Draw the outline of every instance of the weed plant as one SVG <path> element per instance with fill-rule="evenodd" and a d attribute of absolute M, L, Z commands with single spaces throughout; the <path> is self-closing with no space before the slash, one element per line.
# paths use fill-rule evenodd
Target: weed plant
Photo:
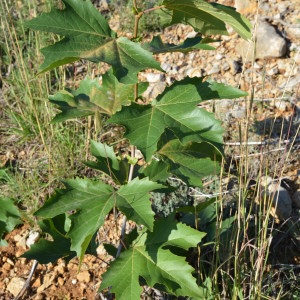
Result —
<path fill-rule="evenodd" d="M 212 180 L 210 194 L 216 193 L 215 197 L 202 199 L 198 193 L 204 190 L 198 188 L 191 191 L 185 182 L 173 178 L 172 185 L 180 188 L 175 191 L 159 192 L 152 193 L 152 199 L 157 215 L 170 215 L 175 208 L 180 221 L 208 234 L 195 249 L 190 249 L 187 258 L 196 271 L 197 282 L 201 282 L 208 292 L 206 299 L 297 299 L 300 295 L 297 285 L 299 273 L 296 266 L 273 265 L 275 260 L 272 256 L 274 236 L 281 230 L 288 230 L 289 224 L 278 226 L 270 215 L 270 203 L 265 196 L 265 205 L 257 206 L 253 200 L 259 192 L 259 185 L 255 186 L 256 191 L 249 190 L 250 179 L 248 175 L 251 171 L 248 135 L 250 130 L 248 125 L 245 132 L 240 129 L 240 158 L 235 166 L 222 164 L 219 179 L 215 174 L 204 178 L 204 182 Z M 67 121 L 66 126 L 50 123 L 56 112 L 47 100 L 49 94 L 65 87 L 67 77 L 65 68 L 61 68 L 35 77 L 36 67 L 42 61 L 38 49 L 49 43 L 49 35 L 24 29 L 22 21 L 26 14 L 36 15 L 40 11 L 49 10 L 50 5 L 49 1 L 38 7 L 33 7 L 30 2 L 23 4 L 22 14 L 13 11 L 11 3 L 5 0 L 1 9 L 4 13 L 2 17 L 2 25 L 5 29 L 4 41 L 1 45 L 1 58 L 4 63 L 1 77 L 4 94 L 4 117 L 9 127 L 1 132 L 6 138 L 13 137 L 12 142 L 7 141 L 5 147 L 10 146 L 16 153 L 25 148 L 32 151 L 33 159 L 26 160 L 27 166 L 20 166 L 17 159 L 16 165 L 12 164 L 14 158 L 6 164 L 2 184 L 5 182 L 5 194 L 12 194 L 31 210 L 35 210 L 44 199 L 46 194 L 52 194 L 54 186 L 59 188 L 58 179 L 86 174 L 86 170 L 77 163 L 87 157 L 90 136 L 99 137 L 92 129 L 94 119 L 85 120 L 79 119 L 75 122 Z M 132 1 L 107 1 L 122 21 L 121 31 L 127 31 L 135 25 L 127 16 L 132 10 Z M 147 17 L 139 29 L 148 31 L 158 29 L 159 18 L 156 14 L 152 19 Z M 256 174 L 255 181 L 269 172 L 265 154 L 260 153 L 260 168 Z M 234 179 L 235 183 L 230 202 L 226 196 L 228 187 L 220 184 L 226 177 Z M 254 95 L 247 99 L 248 110 L 247 123 L 253 116 Z M 286 160 L 272 173 L 279 177 L 283 176 Z M 153 6 L 152 1 L 146 1 L 138 5 L 142 10 Z M 177 207 L 187 205 L 194 201 L 198 206 L 186 209 Z M 296 229 L 292 229 L 294 235 L 286 237 L 286 243 L 299 234 Z M 57 41 L 57 36 L 51 35 L 51 42 Z M 101 129 L 104 136 L 106 128 L 113 129 L 107 126 Z M 0 149 L 2 155 L 7 149 Z M 281 129 L 280 138 L 285 133 Z M 292 148 L 287 149 L 289 156 Z M 268 131 L 271 137 L 273 129 Z M 29 147 L 33 144 L 39 146 Z"/>

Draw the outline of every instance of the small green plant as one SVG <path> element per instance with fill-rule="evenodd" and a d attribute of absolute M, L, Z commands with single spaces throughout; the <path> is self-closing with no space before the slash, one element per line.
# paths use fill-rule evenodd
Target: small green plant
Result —
<path fill-rule="evenodd" d="M 201 178 L 219 173 L 219 162 L 223 155 L 221 122 L 215 119 L 213 114 L 197 106 L 200 102 L 211 99 L 234 98 L 248 95 L 238 89 L 203 78 L 187 78 L 173 83 L 151 102 L 144 101 L 142 94 L 148 83 L 138 82 L 138 73 L 146 69 L 154 69 L 164 72 L 155 58 L 156 54 L 171 52 L 188 52 L 201 49 L 208 50 L 214 48 L 208 44 L 215 40 L 201 35 L 227 34 L 226 24 L 232 26 L 245 40 L 251 37 L 249 22 L 232 8 L 200 0 L 166 0 L 142 11 L 136 1 L 131 2 L 135 18 L 132 39 L 117 34 L 110 27 L 107 21 L 88 0 L 62 0 L 64 6 L 42 15 L 26 23 L 29 28 L 58 34 L 64 38 L 54 44 L 41 50 L 45 57 L 41 72 L 82 59 L 110 64 L 111 68 L 102 77 L 102 84 L 96 79 L 84 78 L 77 89 L 62 90 L 49 98 L 61 112 L 54 117 L 53 122 L 60 122 L 78 117 L 93 116 L 98 128 L 99 140 L 91 142 L 91 153 L 96 160 L 84 162 L 87 166 L 101 172 L 102 179 L 75 178 L 64 181 L 65 189 L 58 190 L 34 215 L 42 218 L 40 228 L 51 236 L 52 240 L 42 239 L 23 255 L 43 263 L 52 262 L 61 257 L 69 259 L 77 255 L 81 261 L 85 253 L 95 254 L 95 236 L 99 228 L 103 226 L 107 215 L 113 210 L 119 210 L 125 215 L 123 229 L 128 219 L 139 225 L 127 236 L 121 234 L 119 247 L 106 249 L 115 257 L 104 277 L 99 290 L 108 289 L 119 299 L 140 299 L 143 283 L 177 296 L 187 296 L 205 299 L 209 293 L 208 285 L 194 276 L 195 271 L 186 260 L 189 249 L 198 245 L 207 233 L 198 231 L 197 223 L 190 226 L 179 221 L 175 212 L 165 217 L 156 217 L 151 207 L 150 193 L 168 193 L 168 179 L 175 176 L 188 186 L 198 187 L 202 185 Z M 181 44 L 177 45 L 164 43 L 159 35 L 153 36 L 152 41 L 146 43 L 139 34 L 139 23 L 144 14 L 159 12 L 170 25 L 181 23 L 189 25 L 199 33 L 193 38 L 188 38 Z M 122 137 L 120 129 L 118 139 L 105 139 L 104 126 L 122 126 L 125 130 Z M 132 145 L 126 152 L 121 146 L 125 138 Z M 144 157 L 138 162 L 135 153 L 138 148 Z"/>

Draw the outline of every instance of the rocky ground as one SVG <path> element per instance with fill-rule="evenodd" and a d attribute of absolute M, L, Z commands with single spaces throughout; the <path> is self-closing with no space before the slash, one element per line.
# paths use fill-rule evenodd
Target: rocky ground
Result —
<path fill-rule="evenodd" d="M 253 42 L 242 41 L 233 31 L 229 37 L 221 36 L 222 41 L 215 43 L 216 51 L 212 52 L 208 51 L 193 52 L 185 55 L 178 53 L 158 57 L 166 74 L 160 74 L 152 71 L 141 74 L 141 79 L 147 79 L 151 84 L 145 95 L 152 99 L 175 79 L 181 79 L 187 76 L 193 77 L 207 76 L 250 92 L 253 96 L 251 118 L 246 118 L 249 114 L 249 100 L 227 100 L 217 103 L 210 102 L 204 104 L 207 109 L 214 110 L 223 123 L 226 130 L 225 138 L 227 155 L 238 164 L 243 158 L 243 143 L 247 142 L 249 153 L 249 177 L 257 181 L 262 161 L 273 177 L 286 177 L 289 184 L 288 192 L 293 201 L 293 216 L 300 207 L 300 136 L 299 132 L 300 120 L 300 8 L 298 0 L 281 1 L 277 0 L 261 1 L 259 9 L 255 0 L 224 0 L 219 2 L 228 5 L 234 6 L 252 21 L 257 36 L 256 43 L 256 53 L 253 58 Z M 98 258 L 86 256 L 78 274 L 78 259 L 73 259 L 68 263 L 61 260 L 54 264 L 38 265 L 24 299 L 98 299 L 97 290 L 101 281 L 101 275 L 105 270 L 110 259 L 100 247 Z M 0 299 L 14 299 L 23 286 L 30 272 L 33 262 L 19 256 L 27 249 L 26 242 L 34 230 L 28 225 L 24 225 L 5 236 L 10 246 L 0 248 Z M 195 34 L 191 28 L 184 26 L 175 26 L 164 31 L 164 41 L 177 43 Z M 114 224 L 113 216 L 110 216 L 103 231 L 99 233 L 105 241 L 116 243 L 118 235 L 111 230 Z M 290 263 L 300 264 L 300 251 L 294 251 Z M 249 134 L 245 135 L 247 127 Z"/>
<path fill-rule="evenodd" d="M 79 262 L 77 258 L 73 259 L 68 263 L 61 259 L 56 263 L 44 265 L 38 264 L 29 288 L 19 299 L 100 299 L 97 293 L 101 280 L 101 276 L 106 270 L 111 258 L 105 251 L 103 245 L 97 249 L 98 257 L 87 255 L 84 258 L 79 271 Z M 6 237 L 9 247 L 1 247 L 0 274 L 0 299 L 12 299 L 17 296 L 24 285 L 32 267 L 35 262 L 20 257 L 28 248 L 28 243 L 30 239 L 35 238 L 37 231 L 34 230 L 27 224 L 9 233 Z M 107 220 L 104 228 L 99 231 L 99 240 L 117 246 L 119 236 L 122 222 L 122 217 L 117 218 L 117 222 L 120 230 L 116 233 L 115 226 L 116 222 L 114 216 L 110 215 Z"/>

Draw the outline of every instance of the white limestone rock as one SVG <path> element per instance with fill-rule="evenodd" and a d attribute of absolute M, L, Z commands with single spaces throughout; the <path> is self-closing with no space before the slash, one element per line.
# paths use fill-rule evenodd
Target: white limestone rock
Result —
<path fill-rule="evenodd" d="M 260 21 L 257 26 L 256 35 L 255 51 L 253 50 L 254 44 L 250 41 L 241 41 L 237 48 L 237 52 L 241 55 L 244 61 L 252 61 L 254 54 L 256 59 L 277 58 L 282 57 L 286 54 L 287 49 L 287 45 L 286 40 L 277 33 L 274 27 L 265 21 Z"/>
<path fill-rule="evenodd" d="M 13 277 L 7 286 L 7 290 L 16 297 L 23 287 L 26 281 L 25 280 L 25 279 L 17 277 Z"/>
<path fill-rule="evenodd" d="M 165 75 L 160 73 L 147 73 L 146 76 L 148 82 L 151 83 L 163 82 L 165 78 Z"/>
<path fill-rule="evenodd" d="M 29 235 L 27 239 L 26 238 L 26 243 L 27 247 L 31 248 L 29 247 L 34 244 L 38 241 L 40 237 L 40 233 L 37 231 L 32 231 Z"/>

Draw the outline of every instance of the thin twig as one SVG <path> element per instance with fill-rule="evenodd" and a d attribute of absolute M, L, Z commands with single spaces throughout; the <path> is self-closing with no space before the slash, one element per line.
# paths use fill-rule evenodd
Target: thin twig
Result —
<path fill-rule="evenodd" d="M 271 153 L 271 152 L 284 151 L 286 150 L 285 146 L 284 148 L 279 148 L 263 152 L 248 154 L 247 153 L 247 157 L 253 157 L 257 156 L 264 155 Z M 231 158 L 238 159 L 246 156 L 244 155 L 235 155 L 237 156 L 234 156 Z"/>
<path fill-rule="evenodd" d="M 133 7 L 136 13 L 135 17 L 135 21 L 133 35 L 134 38 L 137 38 L 138 34 L 138 31 L 139 21 L 143 14 L 143 12 L 139 13 L 138 12 L 137 1 L 133 0 Z M 116 258 L 120 256 L 122 248 L 123 248 L 123 242 L 125 235 L 126 229 L 127 217 L 124 215 L 121 231 L 120 242 L 118 246 L 116 257 Z M 131 164 L 130 167 L 128 177 L 128 183 L 132 180 L 134 168 L 134 164 Z M 134 89 L 134 99 L 136 100 L 138 97 L 138 84 L 135 84 Z M 136 150 L 135 146 L 131 146 L 131 156 L 134 160 L 135 156 L 135 150 Z"/>
<path fill-rule="evenodd" d="M 138 29 L 139 21 L 144 14 L 151 12 L 156 10 L 165 8 L 165 5 L 157 6 L 139 12 L 139 9 L 138 11 L 136 0 L 133 1 L 133 6 L 136 13 L 135 16 L 135 22 L 134 27 L 133 38 L 137 38 L 138 34 Z"/>
<path fill-rule="evenodd" d="M 36 260 L 34 260 L 33 263 L 30 273 L 23 287 L 18 294 L 14 299 L 15 300 L 21 299 L 21 298 L 25 292 L 30 286 L 30 282 L 33 276 L 38 264 L 38 261 Z"/>
<path fill-rule="evenodd" d="M 188 192 L 188 194 L 191 198 L 192 197 L 210 198 L 208 199 L 213 198 L 217 196 L 233 193 L 240 191 L 238 190 L 240 189 L 235 189 L 229 190 L 222 192 L 220 192 L 212 194 L 207 194 L 195 189 L 191 187 L 189 187 L 189 190 L 193 192 Z"/>
<path fill-rule="evenodd" d="M 278 97 L 266 98 L 260 99 L 262 98 L 256 98 L 251 101 L 258 102 L 271 102 L 275 100 L 278 100 L 291 102 L 295 100 L 297 98 L 295 97 L 291 97 L 286 96 L 282 97 Z M 211 99 L 209 100 L 205 100 L 199 104 L 197 105 L 200 106 L 210 103 L 217 103 L 218 101 L 219 100 Z M 245 102 L 245 99 L 243 98 L 238 98 L 236 99 L 226 99 L 227 102 L 234 102 L 232 103 L 241 102 Z"/>
<path fill-rule="evenodd" d="M 250 142 L 251 141 L 245 142 L 225 142 L 224 144 L 228 146 L 234 146 L 251 145 L 265 145 L 278 144 L 276 143 L 283 144 L 287 144 L 300 142 L 300 138 L 296 138 L 298 139 L 293 139 L 278 141 L 260 141 L 254 142 L 256 141 Z"/>

